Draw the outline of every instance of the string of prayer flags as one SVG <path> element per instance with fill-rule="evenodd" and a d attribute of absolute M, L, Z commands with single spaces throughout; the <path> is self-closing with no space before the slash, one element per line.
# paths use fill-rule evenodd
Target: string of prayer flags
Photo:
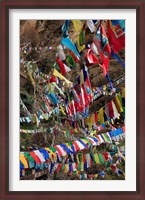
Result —
<path fill-rule="evenodd" d="M 45 49 L 46 50 L 56 50 L 57 48 L 57 46 L 49 46 L 41 47 L 43 46 L 38 47 L 34 47 L 28 46 L 26 47 L 23 43 L 23 47 L 21 44 L 20 51 L 23 51 L 25 54 L 29 51 L 33 50 L 37 51 L 41 51 Z"/>
<path fill-rule="evenodd" d="M 108 174 L 108 172 L 113 169 L 110 167 L 105 168 L 103 171 L 93 174 L 88 174 L 85 170 L 85 163 L 82 162 L 81 164 L 80 162 L 78 166 L 76 163 L 63 164 L 59 163 L 48 163 L 47 167 L 42 169 L 40 170 L 42 171 L 37 171 L 37 169 L 32 169 L 32 174 L 34 174 L 36 178 L 48 173 L 52 173 L 62 171 L 60 172 L 67 173 L 69 175 L 73 175 L 78 177 L 81 180 L 94 180 L 98 178 L 100 175 L 103 179 L 105 177 L 106 171 Z M 21 172 L 20 170 L 21 177 L 28 176 L 32 175 L 28 172 L 30 171 L 25 171 L 23 166 L 21 162 L 20 164 L 20 166 Z M 113 172 L 117 174 L 118 176 L 120 175 L 124 175 L 126 174 L 119 169 L 117 167 Z"/>
<path fill-rule="evenodd" d="M 119 157 L 118 158 L 117 162 L 118 161 L 120 160 L 120 156 L 124 159 L 124 155 L 123 158 L 121 152 L 123 148 L 122 146 L 122 149 L 117 148 L 115 151 L 117 151 L 119 156 L 114 152 L 104 152 L 100 153 L 100 152 L 96 153 L 86 154 L 80 153 L 76 154 L 72 154 L 72 153 L 65 144 L 61 144 L 62 148 L 64 149 L 63 151 L 58 144 L 56 148 L 52 147 L 47 148 L 43 149 L 35 150 L 32 152 L 28 152 L 20 153 L 20 164 L 21 176 L 25 176 L 26 171 L 23 170 L 26 169 L 34 169 L 32 168 L 43 170 L 46 168 L 50 169 L 49 170 L 49 174 L 55 171 L 55 169 L 58 173 L 60 170 L 66 173 L 78 170 L 77 174 L 82 171 L 83 172 L 89 167 L 91 167 L 93 163 L 100 164 L 104 164 L 104 161 L 109 168 L 119 175 L 124 174 L 121 170 L 116 167 L 116 164 L 113 164 L 111 155 Z M 69 158 L 64 154 L 64 150 L 68 153 L 67 154 L 71 153 L 71 157 Z M 59 154 L 62 156 L 63 160 L 59 157 Z M 100 172 L 99 175 L 102 173 L 102 176 L 103 176 L 103 172 Z M 109 171 L 108 167 L 105 171 Z M 59 147 L 60 154 L 58 151 L 57 147 L 58 149 Z M 63 164 L 61 163 L 56 163 L 59 162 L 63 162 Z M 114 146 L 113 144 L 110 145 Z"/>
<path fill-rule="evenodd" d="M 88 113 L 88 109 L 87 104 L 88 106 L 92 99 L 92 94 L 90 89 L 89 87 L 90 83 L 89 78 L 87 75 L 87 71 L 85 66 L 82 70 L 83 74 L 82 75 L 81 82 L 84 82 L 81 87 L 82 94 L 77 92 L 74 86 L 74 89 L 72 89 L 72 93 L 69 105 L 65 107 L 67 113 L 72 117 L 77 115 L 78 117 L 78 111 L 81 115 L 81 117 L 86 118 L 89 116 Z M 119 118 L 121 112 L 123 112 L 122 101 L 121 95 L 117 94 L 114 98 L 114 99 L 106 104 L 105 103 L 105 107 L 101 108 L 98 112 L 94 114 L 95 118 L 95 122 L 93 125 L 93 121 L 91 124 L 91 120 L 88 120 L 87 123 L 90 124 L 89 127 L 93 126 L 98 120 L 99 124 L 103 124 L 106 121 L 111 119 L 112 120 L 118 118 Z M 50 92 L 46 97 L 45 101 L 42 102 L 42 109 L 37 110 L 39 111 L 35 115 L 31 115 L 31 117 L 26 117 L 20 118 L 20 122 L 32 122 L 30 121 L 37 122 L 38 126 L 41 119 L 46 119 L 46 120 L 50 117 L 52 113 L 57 116 L 59 115 L 59 109 L 65 116 L 65 111 L 63 107 L 61 105 L 58 109 L 57 107 L 52 111 L 50 111 L 50 107 L 49 104 L 47 97 L 51 99 L 54 105 L 58 103 L 60 99 L 57 99 L 56 95 L 52 92 Z M 63 95 L 64 94 L 62 90 L 58 87 L 57 90 L 58 88 L 59 93 Z M 64 81 L 65 79 L 66 81 L 68 80 L 64 77 Z M 62 76 L 59 72 L 60 77 Z M 55 86 L 55 83 L 52 84 Z M 48 115 L 47 111 L 48 112 L 50 113 Z M 72 99 L 74 98 L 75 100 Z"/>
<path fill-rule="evenodd" d="M 113 50 L 111 50 L 111 55 L 123 66 L 121 67 L 125 67 L 125 65 L 121 59 L 120 59 L 118 55 L 113 52 Z"/>
<path fill-rule="evenodd" d="M 91 145 L 95 146 L 100 144 L 103 142 L 108 142 L 110 143 L 112 137 L 115 141 L 115 136 L 116 138 L 124 134 L 123 131 L 125 129 L 120 128 L 107 133 L 106 133 L 94 136 L 89 136 L 86 138 L 77 140 L 71 143 L 56 145 L 53 147 L 45 148 L 45 150 L 42 149 L 43 154 L 45 154 L 45 158 L 46 157 L 52 160 L 57 161 L 57 157 L 56 152 L 61 157 L 74 153 L 78 151 L 84 150 L 85 149 L 89 147 L 87 145 L 93 144 Z M 42 156 L 38 150 L 34 150 L 33 152 L 30 152 L 30 156 L 28 153 L 27 156 L 31 161 L 31 157 L 35 160 L 36 164 L 39 164 L 45 162 L 45 159 L 42 158 Z M 108 154 L 98 154 L 98 156 L 96 155 L 92 158 L 98 163 L 104 163 L 104 159 L 107 160 L 108 160 L 110 155 Z M 24 157 L 22 153 L 20 160 L 26 168 L 28 167 L 27 165 Z M 91 165 L 89 163 L 91 162 L 90 159 L 90 155 L 86 155 L 87 165 Z M 79 158 L 82 160 L 83 158 L 84 157 Z M 31 156 L 30 158 L 28 157 Z"/>
<path fill-rule="evenodd" d="M 42 128 L 34 130 L 20 129 L 20 133 L 36 133 L 45 132 L 43 133 L 47 132 L 47 129 L 46 128 Z"/>
<path fill-rule="evenodd" d="M 125 80 L 125 76 L 122 77 L 118 79 L 118 80 L 113 83 L 111 82 L 107 84 L 100 87 L 97 87 L 93 88 L 93 99 L 94 101 L 102 95 L 113 95 L 116 93 L 113 91 L 110 91 L 110 84 L 112 85 L 113 89 L 114 90 L 116 86 Z M 125 97 L 124 93 L 125 95 L 125 89 L 123 89 L 122 92 L 123 99 Z M 107 91 L 108 89 L 109 91 L 109 92 Z"/>
<path fill-rule="evenodd" d="M 113 92 L 114 92 L 114 89 L 110 78 L 108 73 L 106 73 L 106 79 L 107 77 L 109 84 L 110 82 L 110 87 Z"/>

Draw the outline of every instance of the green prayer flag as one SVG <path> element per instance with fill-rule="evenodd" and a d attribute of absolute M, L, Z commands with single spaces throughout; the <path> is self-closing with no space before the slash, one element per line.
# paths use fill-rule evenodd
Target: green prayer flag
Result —
<path fill-rule="evenodd" d="M 94 163 L 96 163 L 93 152 L 92 154 L 90 154 Z"/>
<path fill-rule="evenodd" d="M 57 120 L 60 124 L 61 122 L 61 120 L 58 116 Z"/>
<path fill-rule="evenodd" d="M 81 171 L 81 162 L 79 162 L 78 165 L 78 170 Z"/>
<path fill-rule="evenodd" d="M 60 69 L 57 63 L 56 64 L 55 62 L 54 67 L 58 72 L 60 72 Z"/>
<path fill-rule="evenodd" d="M 49 147 L 50 150 L 54 153 L 57 151 L 54 147 Z"/>
<path fill-rule="evenodd" d="M 79 153 L 78 156 L 80 162 L 82 162 L 83 158 L 83 154 L 81 153 Z"/>
<path fill-rule="evenodd" d="M 70 131 L 68 129 L 66 132 L 66 136 L 69 137 L 70 137 Z"/>
<path fill-rule="evenodd" d="M 72 146 L 72 142 L 68 142 L 67 144 L 71 147 Z"/>
<path fill-rule="evenodd" d="M 62 163 L 62 167 L 61 170 L 63 171 L 65 167 L 65 163 Z"/>
<path fill-rule="evenodd" d="M 32 156 L 31 156 L 29 152 L 24 152 L 24 156 L 28 158 L 28 160 L 32 161 L 30 162 L 35 162 L 35 161 Z"/>
<path fill-rule="evenodd" d="M 108 161 L 109 162 L 105 162 L 105 164 L 107 168 L 110 167 L 110 162 Z"/>
<path fill-rule="evenodd" d="M 118 98 L 121 104 L 122 107 L 122 95 L 120 94 L 118 94 Z"/>
<path fill-rule="evenodd" d="M 81 47 L 84 43 L 85 37 L 85 31 L 83 29 L 80 33 L 79 38 L 79 42 Z"/>
<path fill-rule="evenodd" d="M 109 167 L 105 170 L 108 172 L 110 172 L 111 168 Z"/>
<path fill-rule="evenodd" d="M 104 159 L 102 154 L 100 153 L 98 153 L 99 160 L 101 164 L 104 164 Z"/>
<path fill-rule="evenodd" d="M 81 179 L 84 180 L 84 176 L 85 178 L 84 173 L 80 174 L 82 175 Z"/>
<path fill-rule="evenodd" d="M 86 140 L 91 147 L 92 145 L 92 143 L 86 138 L 83 139 Z"/>
<path fill-rule="evenodd" d="M 81 129 L 82 127 L 81 126 L 81 122 L 82 121 L 78 120 L 78 124 Z"/>
<path fill-rule="evenodd" d="M 102 135 L 105 137 L 107 141 L 110 141 L 110 139 L 106 134 Z"/>
<path fill-rule="evenodd" d="M 71 55 L 68 55 L 66 59 L 68 61 L 66 62 L 70 62 L 69 63 L 73 68 L 76 67 L 76 64 L 74 60 Z"/>
<path fill-rule="evenodd" d="M 73 175 L 76 176 L 77 175 L 76 171 L 77 170 L 73 171 Z"/>

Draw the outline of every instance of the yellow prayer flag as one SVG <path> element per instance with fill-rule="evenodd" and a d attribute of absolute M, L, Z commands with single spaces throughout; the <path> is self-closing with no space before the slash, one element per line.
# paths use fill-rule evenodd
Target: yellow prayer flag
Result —
<path fill-rule="evenodd" d="M 24 166 L 24 168 L 28 168 L 28 164 L 26 159 L 24 155 L 21 153 L 20 154 L 20 160 Z"/>
<path fill-rule="evenodd" d="M 91 114 L 86 120 L 87 124 L 88 123 L 90 130 L 92 127 L 92 126 L 95 122 L 95 118 L 94 114 Z"/>
<path fill-rule="evenodd" d="M 90 134 L 90 136 L 93 136 L 94 135 L 93 130 Z"/>
<path fill-rule="evenodd" d="M 95 156 L 94 157 L 96 164 L 100 164 L 99 158 L 97 153 L 93 155 Z"/>
<path fill-rule="evenodd" d="M 98 119 L 101 125 L 102 124 L 104 123 L 104 111 L 102 107 L 99 111 L 98 115 Z"/>
<path fill-rule="evenodd" d="M 84 50 L 85 46 L 86 45 L 80 45 L 79 36 L 77 39 L 77 48 L 80 53 L 82 50 Z"/>
<path fill-rule="evenodd" d="M 65 111 L 61 105 L 60 108 L 60 109 L 63 114 L 66 115 Z"/>
<path fill-rule="evenodd" d="M 46 120 L 48 120 L 48 114 L 46 113 L 42 113 L 42 117 Z"/>
<path fill-rule="evenodd" d="M 105 142 L 109 142 L 108 141 L 105 136 L 106 135 L 102 133 L 103 139 L 104 137 Z"/>
<path fill-rule="evenodd" d="M 72 20 L 73 26 L 74 24 L 74 28 L 77 34 L 78 33 L 79 33 L 82 29 L 83 26 L 81 21 L 79 20 Z"/>
<path fill-rule="evenodd" d="M 95 174 L 93 175 L 95 179 L 96 178 L 98 177 L 98 174 Z"/>
<path fill-rule="evenodd" d="M 79 178 L 80 172 L 80 171 L 76 170 L 76 174 Z"/>
<path fill-rule="evenodd" d="M 50 148 L 46 147 L 45 150 L 51 152 L 49 153 L 53 154 L 53 152 Z"/>
<path fill-rule="evenodd" d="M 65 143 L 66 147 L 67 146 L 70 150 L 71 148 L 68 143 Z M 65 132 L 66 132 L 66 131 L 65 130 Z"/>
<path fill-rule="evenodd" d="M 69 165 L 67 164 L 65 164 L 64 169 L 64 173 L 67 173 L 69 170 Z"/>
<path fill-rule="evenodd" d="M 76 158 L 78 164 L 79 162 L 79 158 L 77 153 Z"/>
<path fill-rule="evenodd" d="M 120 101 L 117 95 L 115 98 L 115 100 L 116 106 L 119 112 L 123 112 L 123 109 Z"/>
<path fill-rule="evenodd" d="M 52 162 L 53 160 L 53 154 L 51 153 L 49 153 L 49 157 Z"/>
<path fill-rule="evenodd" d="M 74 129 L 75 133 L 78 133 L 78 130 L 76 128 Z"/>
<path fill-rule="evenodd" d="M 49 152 L 50 160 L 56 162 L 57 160 L 57 155 L 55 153 L 51 152 L 50 154 Z"/>
<path fill-rule="evenodd" d="M 81 171 L 84 171 L 84 162 L 81 162 Z"/>
<path fill-rule="evenodd" d="M 64 80 L 67 84 L 71 84 L 73 83 L 68 80 L 55 69 L 54 68 L 53 75 L 58 77 L 62 80 Z"/>
<path fill-rule="evenodd" d="M 122 98 L 125 98 L 125 87 L 122 91 Z"/>
<path fill-rule="evenodd" d="M 48 84 L 48 88 L 49 92 L 54 92 L 54 85 L 52 84 Z"/>
<path fill-rule="evenodd" d="M 34 114 L 36 125 L 37 123 L 37 128 L 39 126 L 39 122 L 38 118 L 36 114 Z"/>
<path fill-rule="evenodd" d="M 96 149 L 96 146 L 94 146 L 92 150 L 92 153 L 95 153 Z"/>
<path fill-rule="evenodd" d="M 88 144 L 88 142 L 84 139 L 80 139 L 86 144 Z"/>
<path fill-rule="evenodd" d="M 29 69 L 28 72 L 28 74 L 33 85 L 34 87 L 36 85 L 31 73 Z"/>

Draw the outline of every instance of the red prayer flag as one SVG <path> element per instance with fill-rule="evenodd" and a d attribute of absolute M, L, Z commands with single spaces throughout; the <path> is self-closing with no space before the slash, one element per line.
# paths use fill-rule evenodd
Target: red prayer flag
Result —
<path fill-rule="evenodd" d="M 100 65 L 103 69 L 103 74 L 105 77 L 108 70 L 108 67 L 111 54 L 111 50 L 110 45 L 108 41 L 107 35 L 105 31 L 104 26 L 101 24 L 96 34 L 96 38 L 94 38 L 94 42 L 98 49 L 102 62 L 101 64 L 100 62 Z"/>
<path fill-rule="evenodd" d="M 98 58 L 97 58 L 91 49 L 88 49 L 87 52 L 86 56 L 88 61 L 90 64 L 94 64 L 99 62 Z"/>
<path fill-rule="evenodd" d="M 119 51 L 123 49 L 125 46 L 125 33 L 122 29 L 119 23 L 116 25 L 115 26 L 113 25 L 111 20 L 109 20 L 107 26 L 108 24 L 108 34 L 107 32 L 109 42 L 112 49 L 115 54 Z"/>
<path fill-rule="evenodd" d="M 114 117 L 114 113 L 112 105 L 112 101 L 111 100 L 108 104 L 109 114 L 110 118 L 113 118 Z"/>
<path fill-rule="evenodd" d="M 67 72 L 65 68 L 64 64 L 58 56 L 57 58 L 57 62 L 58 64 L 62 75 L 65 75 Z"/>

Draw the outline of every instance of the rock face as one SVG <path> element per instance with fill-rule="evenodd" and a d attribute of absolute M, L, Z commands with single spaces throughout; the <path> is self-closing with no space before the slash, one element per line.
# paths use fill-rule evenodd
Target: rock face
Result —
<path fill-rule="evenodd" d="M 36 66 L 41 70 L 41 72 L 51 77 L 52 71 L 52 67 L 56 60 L 56 50 L 51 51 L 47 48 L 51 46 L 54 47 L 61 43 L 62 35 L 62 26 L 65 21 L 63 20 L 22 20 L 20 23 L 20 48 L 21 46 L 20 56 L 22 61 L 20 65 L 20 95 L 24 103 L 28 109 L 31 113 L 35 113 L 37 109 L 41 107 L 42 103 L 42 97 L 37 97 L 38 102 L 35 102 L 35 93 L 38 92 L 34 90 L 34 86 L 30 77 L 26 72 L 26 65 L 29 61 L 33 62 L 30 64 Z M 66 142 L 71 141 L 71 139 L 64 137 L 63 128 L 70 129 L 70 126 L 60 127 L 58 132 L 54 138 L 51 134 L 38 133 L 31 135 L 32 134 L 25 135 L 21 135 L 21 145 L 24 145 L 40 147 L 50 146 L 54 141 L 54 144 L 58 144 Z M 88 67 L 89 75 L 92 87 L 99 87 L 108 83 L 108 79 L 102 75 L 103 69 L 97 64 Z M 125 70 L 118 61 L 113 58 L 110 61 L 108 74 L 109 74 L 111 81 L 114 81 L 125 74 Z M 99 98 L 91 104 L 89 112 L 92 113 L 100 109 L 103 105 L 111 100 L 113 96 L 106 95 Z M 84 49 L 81 55 L 81 60 L 76 67 L 72 69 L 70 73 L 65 77 L 74 82 L 81 69 L 84 60 L 83 56 L 86 53 Z M 62 173 L 58 174 L 50 175 L 41 179 L 55 179 L 60 180 L 79 179 L 75 176 L 68 176 Z M 90 31 L 87 27 L 86 31 L 85 42 L 85 46 L 93 40 L 94 35 Z M 46 120 L 41 121 L 41 126 L 48 128 L 48 129 L 55 125 L 56 120 L 54 117 L 54 121 Z M 76 42 L 77 35 L 75 31 L 72 22 L 69 29 L 69 35 L 73 42 Z M 21 124 L 21 128 L 31 129 L 36 128 L 36 124 L 30 123 L 28 124 Z M 98 172 L 98 166 L 93 166 L 88 169 L 88 173 L 92 174 Z M 125 64 L 125 50 L 123 49 L 118 54 L 121 59 Z M 83 133 L 79 133 L 74 135 L 74 139 L 82 137 Z M 116 176 L 110 175 L 105 179 L 118 179 Z M 20 113 L 20 117 L 27 116 L 21 108 Z M 118 86 L 124 89 L 125 85 L 125 81 L 124 81 Z M 99 167 L 99 171 L 104 169 Z M 27 52 L 27 47 L 29 49 Z M 123 179 L 122 177 L 119 179 Z"/>

